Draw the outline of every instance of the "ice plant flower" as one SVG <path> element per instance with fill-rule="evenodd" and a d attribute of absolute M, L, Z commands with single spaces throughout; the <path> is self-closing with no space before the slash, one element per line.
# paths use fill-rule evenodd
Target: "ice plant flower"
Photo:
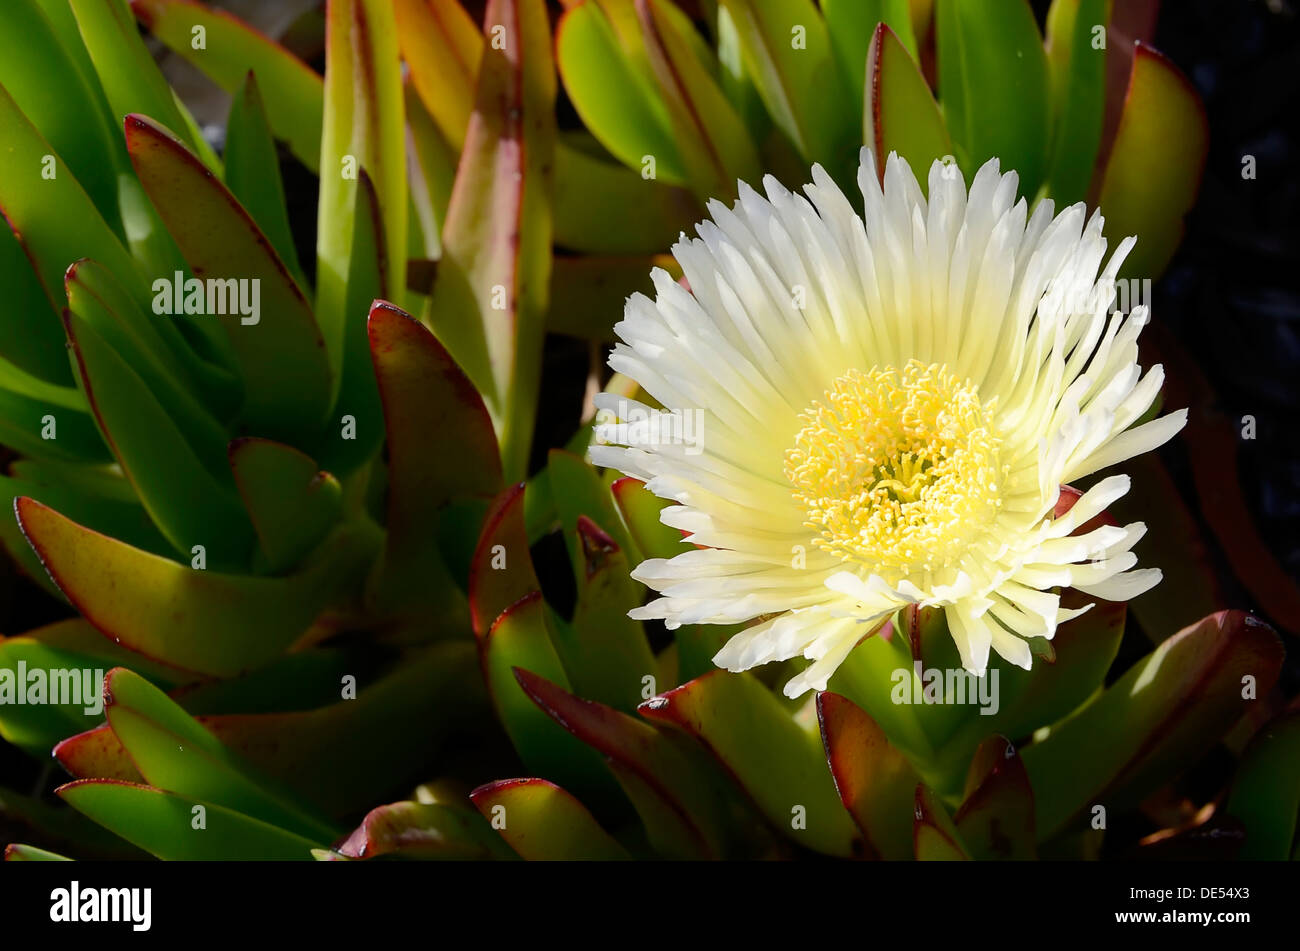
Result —
<path fill-rule="evenodd" d="M 1137 336 L 1149 317 L 1146 307 L 1111 313 L 1116 274 L 1134 239 L 1124 240 L 1107 261 L 1102 216 L 1077 203 L 1056 214 L 1052 201 L 1016 201 L 1018 178 L 991 159 L 975 176 L 968 191 L 955 167 L 935 162 L 924 194 L 907 163 L 891 153 L 881 183 L 872 153 L 864 149 L 857 180 L 865 202 L 861 216 L 820 166 L 801 197 L 767 177 L 765 198 L 744 185 L 734 207 L 711 202 L 709 220 L 673 248 L 690 290 L 659 269 L 653 274 L 656 298 L 630 297 L 609 364 L 638 382 L 663 410 L 602 393 L 593 461 L 642 479 L 653 493 L 672 501 L 661 517 L 699 547 L 670 559 L 646 559 L 633 575 L 661 594 L 633 616 L 679 624 L 755 622 L 727 642 L 714 661 L 733 672 L 801 655 L 813 662 L 785 686 L 787 696 L 821 688 L 856 644 L 909 602 L 942 607 L 965 669 L 982 675 L 992 650 L 1016 666 L 1031 667 L 1030 637 L 1050 637 L 1073 613 L 1059 606 L 1063 585 L 1103 600 L 1131 599 L 1160 581 L 1155 568 L 1136 569 L 1132 547 L 1146 530 L 1141 522 L 1071 534 L 1129 490 L 1129 478 L 1116 473 L 1097 480 L 1064 515 L 1054 516 L 1061 487 L 1163 444 L 1185 424 L 1185 410 L 1139 423 L 1161 390 L 1162 367 L 1139 368 Z M 669 435 L 680 426 L 632 427 L 625 419 L 702 411 L 704 426 L 694 450 Z"/>

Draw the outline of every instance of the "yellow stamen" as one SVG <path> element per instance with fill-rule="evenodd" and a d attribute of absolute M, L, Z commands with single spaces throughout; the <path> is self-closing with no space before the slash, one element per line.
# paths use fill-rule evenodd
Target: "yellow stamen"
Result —
<path fill-rule="evenodd" d="M 859 562 L 890 578 L 951 566 L 1000 508 L 1000 486 L 1008 468 L 999 464 L 1000 439 L 994 427 L 996 400 L 984 407 L 973 384 L 960 381 L 943 366 L 912 361 L 900 371 L 893 367 L 852 370 L 835 380 L 823 400 L 815 401 L 800 419 L 805 425 L 786 454 L 784 471 L 808 517 L 805 525 L 819 533 L 813 543 L 847 561 Z"/>

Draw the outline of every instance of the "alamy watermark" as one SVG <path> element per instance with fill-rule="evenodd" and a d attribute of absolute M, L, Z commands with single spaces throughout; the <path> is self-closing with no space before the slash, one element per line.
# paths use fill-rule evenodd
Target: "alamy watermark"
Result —
<path fill-rule="evenodd" d="M 999 692 L 999 670 L 991 667 L 982 677 L 964 669 L 923 668 L 922 661 L 916 660 L 910 668 L 896 668 L 891 675 L 892 688 L 891 699 L 894 704 L 969 704 L 980 706 L 980 715 L 995 716 L 1000 707 Z"/>
<path fill-rule="evenodd" d="M 171 278 L 159 278 L 153 282 L 153 312 L 158 315 L 239 315 L 241 325 L 256 325 L 260 320 L 260 278 L 209 278 L 204 281 L 197 278 L 184 279 L 184 273 L 177 270 Z"/>
<path fill-rule="evenodd" d="M 103 669 L 28 667 L 26 661 L 19 660 L 14 668 L 0 668 L 0 705 L 41 705 L 82 706 L 86 716 L 99 716 L 103 711 L 103 684 L 105 673 Z"/>
<path fill-rule="evenodd" d="M 622 445 L 634 448 L 669 445 L 684 445 L 685 455 L 700 455 L 703 450 L 704 428 L 704 411 L 700 409 L 682 409 L 664 410 L 652 409 L 621 399 L 616 409 L 604 408 L 597 411 L 595 418 L 594 437 L 598 443 Z"/>

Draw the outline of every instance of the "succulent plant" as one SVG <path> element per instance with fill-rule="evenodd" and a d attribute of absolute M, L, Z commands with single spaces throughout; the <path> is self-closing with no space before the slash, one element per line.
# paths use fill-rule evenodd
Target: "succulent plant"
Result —
<path fill-rule="evenodd" d="M 924 169 L 937 158 L 968 179 L 991 156 L 1018 170 L 1022 198 L 1104 207 L 1107 237 L 1139 236 L 1122 275 L 1154 279 L 1170 260 L 1198 186 L 1207 135 L 1195 92 L 1149 45 L 1155 5 L 1055 0 L 1042 37 L 1027 3 L 1006 1 L 994 14 L 968 0 L 563 0 L 488 0 L 481 26 L 457 0 L 327 0 L 323 73 L 227 14 L 187 0 L 11 0 L 0 39 L 0 276 L 12 302 L 0 327 L 0 442 L 16 453 L 3 484 L 16 514 L 0 531 L 12 559 L 78 615 L 0 642 L 0 670 L 105 671 L 102 720 L 83 703 L 0 706 L 0 735 L 72 775 L 56 803 L 0 790 L 0 813 L 19 829 L 5 857 L 376 858 L 1096 857 L 1111 813 L 1139 808 L 1160 834 L 1138 847 L 1149 854 L 1199 847 L 1207 820 L 1179 798 L 1153 796 L 1220 741 L 1241 757 L 1231 784 L 1213 791 L 1215 844 L 1260 859 L 1292 856 L 1300 801 L 1294 710 L 1277 686 L 1284 652 L 1269 626 L 1223 604 L 1209 569 L 1179 550 L 1189 518 L 1175 498 L 1127 498 L 1120 519 L 1153 521 L 1146 544 L 1174 590 L 1133 603 L 1152 652 L 1132 665 L 1119 653 L 1129 609 L 1108 603 L 1063 623 L 1027 671 L 994 657 L 999 707 L 925 703 L 921 670 L 961 668 L 942 610 L 907 606 L 854 648 L 818 695 L 791 701 L 779 690 L 799 661 L 739 674 L 715 669 L 712 657 L 743 625 L 683 624 L 672 631 L 628 617 L 646 598 L 634 566 L 691 550 L 646 484 L 589 462 L 591 415 L 564 420 L 565 448 L 534 447 L 540 399 L 546 333 L 609 341 L 627 295 L 646 290 L 678 234 L 765 171 L 796 187 L 814 162 L 847 185 L 863 144 Z M 234 97 L 219 156 L 151 60 L 134 21 Z M 185 316 L 188 279 L 258 281 L 257 312 Z M 278 169 L 283 152 L 319 176 L 315 262 L 298 253 L 313 226 L 290 217 Z M 634 380 L 616 374 L 605 390 L 648 401 Z M 1169 476 L 1151 459 L 1133 464 L 1152 480 Z M 381 804 L 421 778 L 412 799 Z M 905 683 L 923 702 L 895 702 Z M 1080 495 L 1063 488 L 1058 515 Z"/>

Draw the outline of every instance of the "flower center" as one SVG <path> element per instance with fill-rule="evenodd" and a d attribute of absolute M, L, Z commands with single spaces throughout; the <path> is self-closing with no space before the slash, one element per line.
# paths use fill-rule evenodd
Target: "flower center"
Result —
<path fill-rule="evenodd" d="M 1000 439 L 992 424 L 996 399 L 984 407 L 973 384 L 960 381 L 943 366 L 912 361 L 901 370 L 892 367 L 852 370 L 835 380 L 823 399 L 814 402 L 800 418 L 805 425 L 786 454 L 784 472 L 807 516 L 805 526 L 818 532 L 815 545 L 848 561 L 856 561 L 889 578 L 942 569 L 953 563 L 995 515 L 1001 503 L 1000 488 L 1008 468 L 999 464 Z"/>

